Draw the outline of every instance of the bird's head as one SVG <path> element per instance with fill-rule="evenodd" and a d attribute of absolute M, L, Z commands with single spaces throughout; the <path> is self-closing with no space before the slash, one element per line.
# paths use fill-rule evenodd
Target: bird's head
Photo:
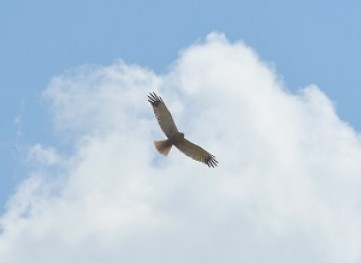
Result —
<path fill-rule="evenodd" d="M 178 138 L 184 138 L 184 133 L 180 132 L 178 136 L 180 137 Z"/>

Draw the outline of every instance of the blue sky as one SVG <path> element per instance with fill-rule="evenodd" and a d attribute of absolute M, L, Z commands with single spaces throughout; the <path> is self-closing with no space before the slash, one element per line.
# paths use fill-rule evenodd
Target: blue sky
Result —
<path fill-rule="evenodd" d="M 53 147 L 62 153 L 72 148 L 68 138 L 54 126 L 56 121 L 51 112 L 52 103 L 42 95 L 48 88 L 53 78 L 85 65 L 109 66 L 120 59 L 129 65 L 135 64 L 161 75 L 172 71 L 183 51 L 193 44 L 202 43 L 208 34 L 214 31 L 222 33 L 231 42 L 242 41 L 256 52 L 261 59 L 275 68 L 279 77 L 290 91 L 297 95 L 306 85 L 315 84 L 334 103 L 338 117 L 359 132 L 361 128 L 358 100 L 361 94 L 361 36 L 359 28 L 361 4 L 357 1 L 234 1 L 177 1 L 73 1 L 67 0 L 55 3 L 47 1 L 4 1 L 0 2 L 0 79 L 1 91 L 0 120 L 0 160 L 2 177 L 0 188 L 0 211 L 4 212 L 5 203 L 36 166 L 28 160 L 29 149 L 37 144 Z"/>

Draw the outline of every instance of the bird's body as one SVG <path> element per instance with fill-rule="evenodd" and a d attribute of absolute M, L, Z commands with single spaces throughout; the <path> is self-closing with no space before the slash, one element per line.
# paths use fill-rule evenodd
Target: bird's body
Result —
<path fill-rule="evenodd" d="M 184 137 L 184 133 L 179 132 L 174 122 L 171 114 L 167 108 L 161 97 L 157 96 L 154 92 L 148 95 L 148 100 L 151 104 L 153 108 L 155 115 L 162 130 L 167 137 L 167 139 L 159 141 L 154 142 L 156 149 L 162 154 L 166 156 L 168 155 L 173 145 L 177 148 L 182 152 L 195 160 L 202 162 L 206 164 L 210 167 L 216 167 L 218 162 L 213 155 L 209 153 L 199 146 L 189 141 Z"/>

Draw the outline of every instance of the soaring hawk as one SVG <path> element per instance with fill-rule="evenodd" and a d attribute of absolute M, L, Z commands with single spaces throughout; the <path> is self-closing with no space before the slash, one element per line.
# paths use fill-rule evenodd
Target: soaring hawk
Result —
<path fill-rule="evenodd" d="M 202 162 L 206 164 L 210 167 L 215 167 L 218 163 L 214 156 L 199 146 L 191 142 L 184 138 L 184 133 L 179 132 L 174 122 L 171 114 L 160 96 L 158 96 L 153 92 L 148 95 L 148 100 L 151 104 L 153 108 L 155 115 L 162 130 L 166 134 L 167 139 L 153 142 L 157 150 L 162 154 L 166 156 L 168 155 L 171 149 L 172 145 L 179 149 L 181 152 L 197 161 Z"/>

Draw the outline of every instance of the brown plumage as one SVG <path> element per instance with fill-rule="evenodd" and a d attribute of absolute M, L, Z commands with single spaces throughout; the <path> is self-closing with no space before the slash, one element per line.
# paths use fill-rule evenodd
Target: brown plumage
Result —
<path fill-rule="evenodd" d="M 166 156 L 168 155 L 172 146 L 173 145 L 186 155 L 194 159 L 194 160 L 202 162 L 206 164 L 210 167 L 215 167 L 218 163 L 214 156 L 199 146 L 191 142 L 184 138 L 184 133 L 178 131 L 171 114 L 160 96 L 158 96 L 153 92 L 148 95 L 148 100 L 151 104 L 153 108 L 155 115 L 162 130 L 168 138 L 160 141 L 155 141 L 154 144 L 157 150 L 162 154 Z"/>

